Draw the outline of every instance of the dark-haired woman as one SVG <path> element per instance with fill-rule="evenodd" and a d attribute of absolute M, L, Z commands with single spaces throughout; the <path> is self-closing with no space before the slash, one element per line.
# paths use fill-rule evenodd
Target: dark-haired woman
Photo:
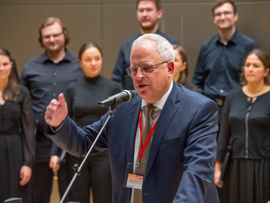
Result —
<path fill-rule="evenodd" d="M 226 98 L 221 123 L 221 127 L 218 142 L 218 147 L 217 160 L 215 166 L 215 182 L 218 187 L 223 187 L 222 202 L 237 203 L 265 203 L 269 200 L 270 180 L 270 87 L 268 84 L 270 64 L 270 59 L 266 52 L 256 49 L 249 53 L 244 61 L 243 72 L 244 86 L 231 91 Z M 226 169 L 223 183 L 219 182 L 223 162 L 226 151 L 226 147 L 229 143 L 232 147 L 230 156 Z"/>
<path fill-rule="evenodd" d="M 108 109 L 97 105 L 97 103 L 108 97 L 120 92 L 120 88 L 118 84 L 101 76 L 100 74 L 102 67 L 103 57 L 102 52 L 98 45 L 93 42 L 83 44 L 78 55 L 80 67 L 83 69 L 85 76 L 83 80 L 72 83 L 67 87 L 67 91 L 65 95 L 68 107 L 69 116 L 81 127 L 85 126 L 99 120 L 102 115 L 105 114 Z M 107 150 L 103 151 L 103 152 L 90 156 L 85 163 L 84 167 L 82 168 L 82 172 L 75 182 L 70 192 L 69 199 L 72 201 L 77 201 L 81 203 L 89 203 L 90 192 L 90 188 L 92 189 L 93 199 L 93 203 L 108 203 L 112 201 L 112 189 L 110 165 Z M 83 158 L 78 158 L 67 154 L 67 163 L 69 166 L 71 174 L 68 176 L 73 176 L 72 166 L 75 164 L 80 164 Z"/>
<path fill-rule="evenodd" d="M 33 122 L 31 101 L 29 91 L 24 87 L 19 85 L 15 74 L 12 70 L 12 63 L 10 53 L 4 49 L 0 49 L 0 202 L 12 197 L 22 198 L 23 202 L 30 203 L 32 202 L 31 186 L 30 182 L 34 157 L 34 129 Z"/>
<path fill-rule="evenodd" d="M 174 44 L 173 46 L 175 54 L 175 59 L 173 76 L 173 80 L 178 83 L 186 87 L 187 88 L 197 92 L 200 92 L 199 88 L 193 84 L 192 83 L 188 83 L 187 80 L 189 71 L 188 60 L 186 52 L 182 46 Z"/>

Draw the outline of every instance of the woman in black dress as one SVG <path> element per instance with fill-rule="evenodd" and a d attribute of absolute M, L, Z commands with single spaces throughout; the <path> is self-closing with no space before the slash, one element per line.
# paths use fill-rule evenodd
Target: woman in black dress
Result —
<path fill-rule="evenodd" d="M 9 52 L 4 49 L 0 49 L 0 202 L 12 197 L 22 198 L 25 203 L 32 203 L 31 185 L 30 182 L 34 157 L 34 132 L 31 101 L 30 99 L 30 95 L 27 89 L 19 85 L 15 74 L 12 70 L 12 63 Z"/>
<path fill-rule="evenodd" d="M 108 97 L 120 92 L 120 88 L 118 84 L 101 76 L 100 74 L 102 67 L 103 57 L 102 52 L 98 45 L 93 42 L 89 42 L 82 46 L 79 51 L 79 65 L 83 70 L 85 75 L 84 79 L 70 84 L 67 88 L 65 96 L 68 106 L 69 116 L 81 127 L 85 126 L 99 120 L 102 115 L 106 113 L 108 109 L 98 105 L 97 103 L 107 98 Z M 89 203 L 90 191 L 90 187 L 92 190 L 94 203 L 108 203 L 112 201 L 112 189 L 110 165 L 107 150 L 90 156 L 85 163 L 82 169 L 80 176 L 78 176 L 72 188 L 71 189 L 69 197 L 70 201 L 77 201 L 81 203 Z M 69 179 L 73 176 L 72 166 L 76 164 L 80 165 L 82 158 L 78 158 L 67 154 L 67 159 Z"/>
<path fill-rule="evenodd" d="M 270 64 L 270 59 L 266 52 L 256 49 L 249 53 L 244 61 L 243 72 L 244 86 L 231 91 L 228 95 L 226 99 L 222 116 L 220 133 L 218 139 L 218 146 L 217 159 L 215 167 L 215 182 L 218 187 L 223 187 L 222 192 L 222 203 L 265 203 L 269 200 L 270 180 L 270 87 L 268 84 Z M 222 165 L 226 151 L 226 147 L 229 143 L 232 146 L 230 155 L 224 176 L 223 182 L 219 182 Z"/>

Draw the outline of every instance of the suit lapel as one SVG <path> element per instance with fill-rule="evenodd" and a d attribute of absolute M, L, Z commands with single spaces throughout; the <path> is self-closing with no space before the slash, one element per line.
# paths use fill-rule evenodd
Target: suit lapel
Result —
<path fill-rule="evenodd" d="M 179 107 L 180 106 L 176 105 L 180 100 L 180 96 L 176 93 L 178 92 L 177 88 L 178 88 L 176 83 L 173 83 L 173 88 L 165 104 L 161 113 L 154 133 L 153 136 L 152 142 L 149 154 L 149 157 L 145 174 L 145 176 L 144 180 L 145 180 L 153 164 L 158 152 L 162 141 L 166 131 L 179 108 Z"/>
<path fill-rule="evenodd" d="M 131 106 L 129 114 L 127 111 L 127 115 L 129 115 L 128 120 L 129 118 L 128 124 L 129 122 L 129 128 L 125 130 L 133 133 L 129 135 L 129 140 L 127 143 L 128 147 L 127 148 L 126 147 L 128 156 L 127 157 L 129 162 L 133 163 L 134 158 L 135 144 L 136 135 L 138 122 L 139 118 L 139 114 L 141 107 L 141 99 L 139 96 L 136 96 L 130 103 Z M 137 95 L 137 93 L 135 94 Z"/>

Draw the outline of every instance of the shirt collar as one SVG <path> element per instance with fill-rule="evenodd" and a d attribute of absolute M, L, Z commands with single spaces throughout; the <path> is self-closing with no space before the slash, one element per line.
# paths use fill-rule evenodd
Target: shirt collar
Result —
<path fill-rule="evenodd" d="M 238 33 L 238 32 L 237 29 L 231 38 L 228 42 L 228 45 L 234 45 L 237 43 Z M 223 44 L 220 39 L 220 37 L 218 34 L 217 37 L 216 43 L 218 44 L 222 44 L 223 46 Z"/>
<path fill-rule="evenodd" d="M 65 54 L 64 58 L 60 61 L 57 63 L 61 63 L 59 62 L 64 61 L 71 62 L 71 57 L 72 59 L 71 53 L 66 50 L 68 49 L 65 49 Z M 44 63 L 48 61 L 52 62 L 52 61 L 48 56 L 46 51 L 45 50 L 44 54 L 42 54 L 40 59 L 42 63 Z"/>
<path fill-rule="evenodd" d="M 161 110 L 162 110 L 168 97 L 171 92 L 173 85 L 173 81 L 171 81 L 171 84 L 169 89 L 168 90 L 163 96 L 160 100 L 153 104 L 153 105 Z M 148 105 L 148 103 L 142 99 L 142 103 L 141 108 L 142 108 L 147 105 Z"/>

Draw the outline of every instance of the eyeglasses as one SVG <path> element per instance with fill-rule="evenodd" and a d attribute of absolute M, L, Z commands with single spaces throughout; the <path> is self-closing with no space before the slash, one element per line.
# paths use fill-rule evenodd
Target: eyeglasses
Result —
<path fill-rule="evenodd" d="M 49 35 L 41 36 L 45 39 L 50 39 L 51 37 L 56 38 L 63 34 L 63 32 L 61 32 L 61 33 Z"/>
<path fill-rule="evenodd" d="M 214 16 L 217 17 L 221 17 L 222 15 L 227 16 L 233 13 L 232 11 L 223 11 L 225 12 L 220 12 L 214 13 Z"/>
<path fill-rule="evenodd" d="M 138 13 L 143 14 L 144 12 L 149 13 L 153 12 L 155 10 L 151 8 L 147 8 L 145 9 L 138 9 L 137 12 L 140 12 Z"/>
<path fill-rule="evenodd" d="M 157 66 L 161 64 L 167 63 L 169 61 L 166 61 L 152 65 L 143 65 L 140 67 L 138 67 L 138 68 L 130 66 L 130 67 L 126 69 L 126 71 L 130 77 L 136 77 L 138 70 L 140 68 L 140 70 L 143 76 L 144 75 L 148 75 L 152 73 L 156 67 Z"/>

